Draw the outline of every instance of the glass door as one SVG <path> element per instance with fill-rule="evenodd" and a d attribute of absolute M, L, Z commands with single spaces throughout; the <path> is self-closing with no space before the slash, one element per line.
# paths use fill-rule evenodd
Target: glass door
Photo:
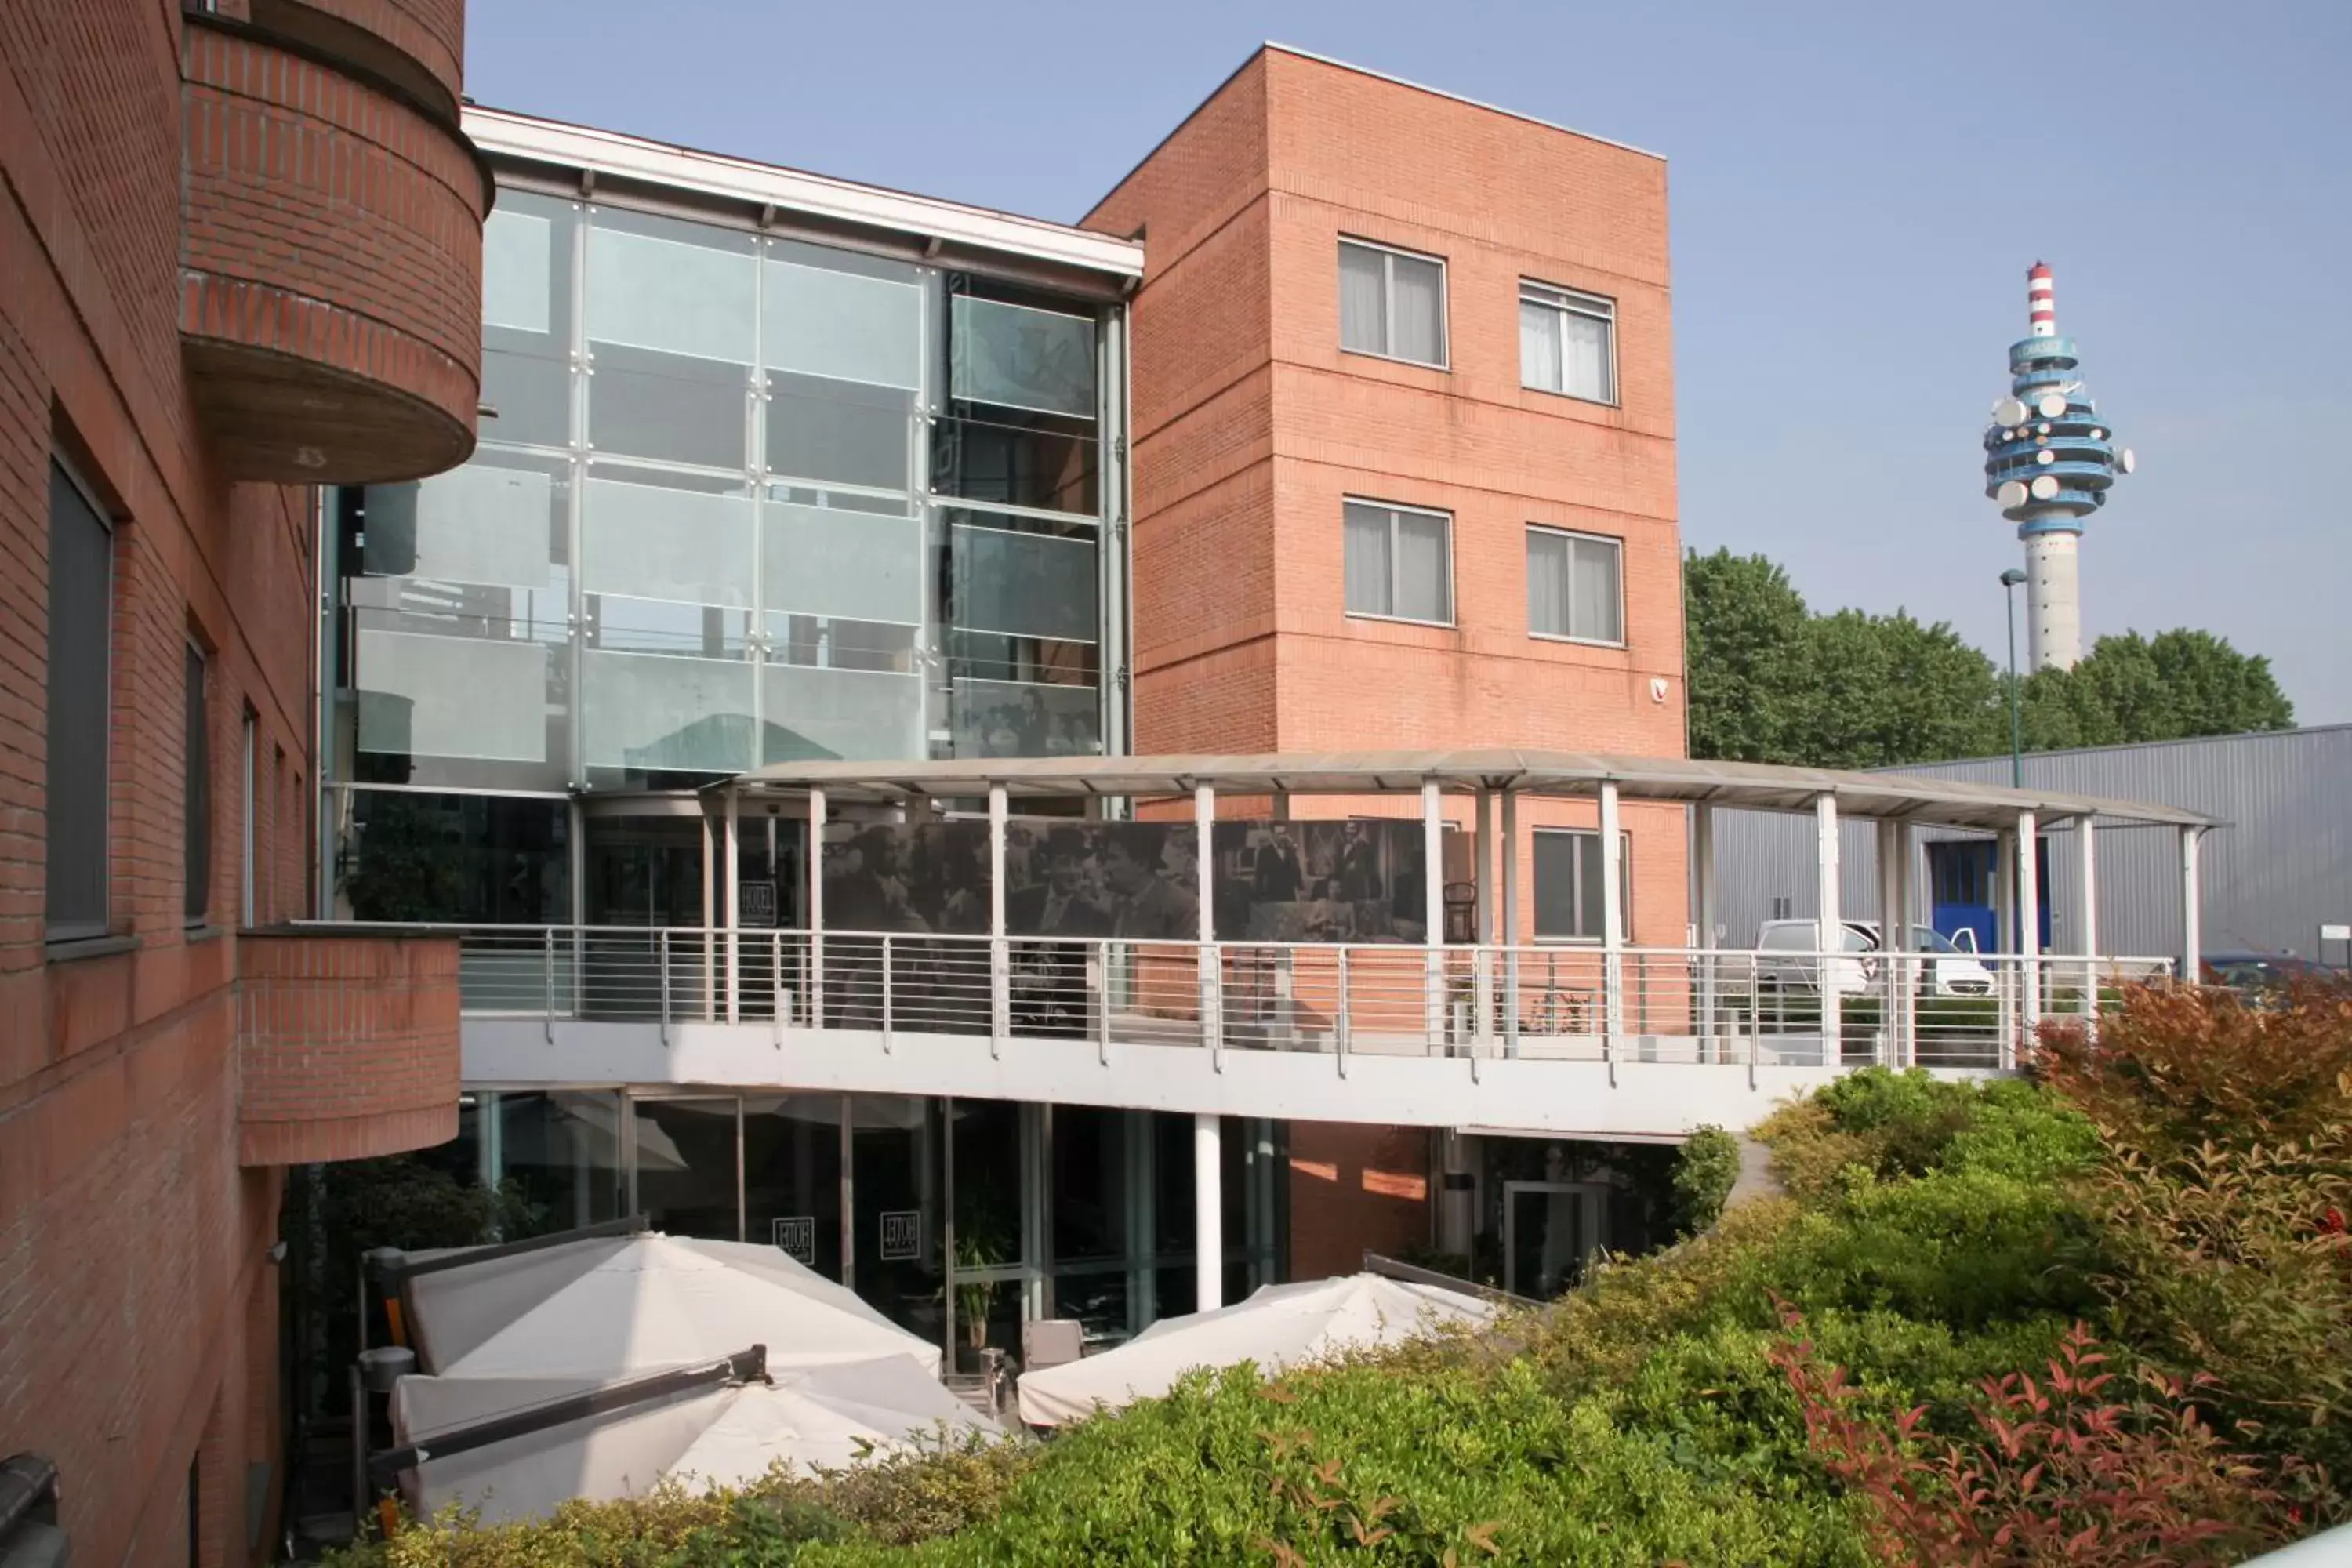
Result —
<path fill-rule="evenodd" d="M 1540 1300 L 1556 1297 L 1580 1281 L 1590 1258 L 1601 1246 L 1606 1188 L 1602 1184 L 1513 1181 L 1504 1183 L 1504 1215 L 1505 1290 Z"/>
<path fill-rule="evenodd" d="M 666 1003 L 670 1017 L 698 1016 L 710 991 L 702 937 L 706 819 L 697 811 L 691 815 L 589 816 L 586 820 L 583 922 L 592 929 L 583 953 L 583 1013 L 604 1018 L 648 1018 L 659 1016 Z M 681 928 L 666 936 L 656 934 L 666 928 Z"/>
<path fill-rule="evenodd" d="M 731 1241 L 742 1239 L 741 1202 L 742 1171 L 739 1156 L 740 1107 L 735 1097 L 633 1100 L 630 1109 L 635 1212 L 646 1215 L 652 1229 L 683 1237 Z"/>
<path fill-rule="evenodd" d="M 944 1341 L 941 1178 L 937 1100 L 887 1095 L 848 1096 L 852 1126 L 851 1177 L 845 1196 L 852 1216 L 852 1269 L 848 1281 L 867 1302 L 896 1322 L 936 1344 Z"/>

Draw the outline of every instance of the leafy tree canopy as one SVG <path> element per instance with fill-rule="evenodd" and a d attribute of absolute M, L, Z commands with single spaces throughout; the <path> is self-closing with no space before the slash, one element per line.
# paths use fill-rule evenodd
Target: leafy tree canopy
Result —
<path fill-rule="evenodd" d="M 1924 624 L 1899 608 L 1890 616 L 1848 609 L 1820 615 L 1810 609 L 1781 567 L 1760 555 L 1737 556 L 1727 549 L 1686 557 L 1685 570 L 1690 750 L 1696 757 L 1861 768 L 1997 754 L 2009 747 L 2008 680 L 1990 658 L 1963 641 L 1948 623 Z M 2102 638 L 2073 670 L 2042 670 L 2022 679 L 2021 725 L 2027 751 L 2130 743 L 2293 727 L 2293 710 L 2263 657 L 2243 654 L 2210 633 L 2180 628 L 2147 637 L 2135 631 Z"/>

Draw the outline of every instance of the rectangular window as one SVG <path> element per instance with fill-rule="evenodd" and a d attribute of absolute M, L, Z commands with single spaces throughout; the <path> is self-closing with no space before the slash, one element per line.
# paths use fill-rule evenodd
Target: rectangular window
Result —
<path fill-rule="evenodd" d="M 1535 933 L 1538 940 L 1603 941 L 1603 873 L 1600 835 L 1591 829 L 1537 829 L 1533 836 L 1533 890 L 1535 908 Z M 1631 866 L 1630 837 L 1621 833 L 1621 929 L 1631 933 L 1630 905 Z"/>
<path fill-rule="evenodd" d="M 239 926 L 249 929 L 257 923 L 257 874 L 258 786 L 257 765 L 257 716 L 249 706 L 244 710 L 241 732 L 241 818 Z"/>
<path fill-rule="evenodd" d="M 1523 385 L 1530 388 L 1604 404 L 1616 403 L 1613 300 L 1523 279 L 1520 286 L 1520 325 Z"/>
<path fill-rule="evenodd" d="M 202 651 L 191 642 L 185 649 L 184 776 L 184 920 L 191 927 L 205 922 L 209 906 L 211 836 L 205 658 Z"/>
<path fill-rule="evenodd" d="M 1347 614 L 1452 625 L 1450 513 L 1350 500 L 1343 503 L 1345 605 Z"/>
<path fill-rule="evenodd" d="M 50 942 L 104 935 L 108 923 L 109 779 L 110 703 L 111 529 L 98 507 L 61 464 L 51 462 L 47 699 L 46 837 L 47 841 L 46 935 Z"/>
<path fill-rule="evenodd" d="M 1340 343 L 1343 350 L 1444 368 L 1446 364 L 1445 276 L 1443 259 L 1343 238 L 1339 243 Z"/>
<path fill-rule="evenodd" d="M 1531 526 L 1527 536 L 1528 629 L 1532 636 L 1622 645 L 1622 541 Z"/>

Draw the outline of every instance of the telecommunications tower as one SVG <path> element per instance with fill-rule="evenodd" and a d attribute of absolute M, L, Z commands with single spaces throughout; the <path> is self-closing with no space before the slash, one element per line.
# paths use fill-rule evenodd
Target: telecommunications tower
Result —
<path fill-rule="evenodd" d="M 2082 656 L 2077 572 L 2078 546 L 2086 518 L 2104 505 L 2110 485 L 2135 468 L 2132 451 L 2114 446 L 2112 430 L 2097 416 L 2094 401 L 2083 395 L 2074 342 L 2056 333 L 2051 268 L 2038 260 L 2028 272 L 2030 335 L 2010 348 L 2011 390 L 1992 406 L 1992 426 L 1984 433 L 1986 495 L 1995 500 L 2024 544 L 2028 592 L 2030 668 L 2071 668 Z"/>

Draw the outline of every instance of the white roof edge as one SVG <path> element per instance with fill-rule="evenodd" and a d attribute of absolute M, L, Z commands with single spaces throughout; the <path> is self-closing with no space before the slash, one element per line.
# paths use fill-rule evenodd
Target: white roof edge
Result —
<path fill-rule="evenodd" d="M 1142 276 L 1144 251 L 1139 243 L 1055 223 L 905 193 L 511 111 L 466 105 L 461 114 L 464 132 L 486 154 L 551 163 L 928 237 L 1127 279 Z"/>
<path fill-rule="evenodd" d="M 1429 94 L 1662 162 L 1667 161 L 1665 155 L 1629 142 L 1570 127 L 1536 116 L 1276 40 L 1265 40 L 1265 47 Z"/>

